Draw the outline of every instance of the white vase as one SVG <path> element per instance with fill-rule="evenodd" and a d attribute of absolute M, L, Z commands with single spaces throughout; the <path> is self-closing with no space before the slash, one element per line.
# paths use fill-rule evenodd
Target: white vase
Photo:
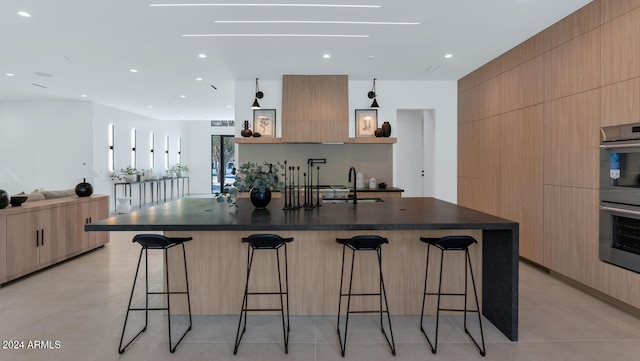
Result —
<path fill-rule="evenodd" d="M 130 202 L 131 198 L 129 197 L 123 197 L 121 198 L 117 198 L 118 203 L 116 207 L 116 212 L 119 213 L 130 213 L 131 209 L 131 205 Z"/>

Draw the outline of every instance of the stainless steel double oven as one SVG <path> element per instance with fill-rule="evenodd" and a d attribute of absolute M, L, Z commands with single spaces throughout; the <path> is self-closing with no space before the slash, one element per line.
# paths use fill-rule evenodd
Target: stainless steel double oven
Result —
<path fill-rule="evenodd" d="M 640 273 L 640 123 L 626 125 L 601 128 L 600 163 L 599 257 L 603 261 Z"/>

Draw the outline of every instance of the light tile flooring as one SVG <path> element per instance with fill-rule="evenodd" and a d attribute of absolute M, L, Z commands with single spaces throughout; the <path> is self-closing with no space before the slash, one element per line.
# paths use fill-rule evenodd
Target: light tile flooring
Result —
<path fill-rule="evenodd" d="M 439 349 L 436 355 L 432 355 L 418 327 L 418 316 L 392 317 L 397 350 L 395 358 L 390 353 L 375 321 L 368 317 L 356 317 L 350 327 L 346 358 L 341 358 L 335 327 L 335 317 L 323 316 L 292 317 L 289 355 L 284 355 L 279 317 L 250 315 L 247 331 L 236 357 L 233 352 L 237 318 L 233 316 L 195 316 L 193 328 L 173 355 L 168 352 L 166 318 L 159 312 L 151 313 L 149 328 L 121 356 L 117 351 L 118 344 L 139 247 L 131 242 L 131 233 L 113 233 L 110 244 L 101 249 L 0 288 L 0 339 L 5 347 L 10 340 L 24 341 L 24 349 L 0 349 L 0 360 L 158 360 L 422 360 L 483 360 L 462 331 L 460 316 L 448 316 L 441 325 Z M 488 322 L 484 322 L 487 345 L 487 360 L 520 360 L 527 361 L 554 360 L 640 360 L 640 320 L 565 284 L 526 264 L 520 264 L 520 342 L 511 342 Z M 27 349 L 29 341 L 59 341 L 59 349 Z"/>

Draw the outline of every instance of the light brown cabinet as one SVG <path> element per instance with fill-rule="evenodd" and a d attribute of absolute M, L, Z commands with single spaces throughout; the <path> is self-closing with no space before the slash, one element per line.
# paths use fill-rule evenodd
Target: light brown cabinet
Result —
<path fill-rule="evenodd" d="M 67 205 L 67 215 L 68 223 L 67 232 L 68 234 L 66 248 L 68 255 L 74 255 L 82 252 L 88 249 L 92 249 L 107 243 L 108 241 L 108 233 L 104 232 L 84 232 L 84 225 L 103 219 L 108 217 L 108 197 L 103 198 L 91 198 L 71 204 Z"/>
<path fill-rule="evenodd" d="M 84 232 L 84 224 L 108 217 L 109 201 L 109 196 L 103 195 L 82 198 L 70 197 L 25 203 L 20 207 L 8 207 L 0 211 L 0 283 L 5 283 L 12 280 L 108 243 L 109 237 L 108 232 Z"/>
<path fill-rule="evenodd" d="M 66 257 L 66 247 L 64 243 L 66 236 L 66 215 L 64 206 L 57 206 L 47 209 L 10 215 L 7 218 L 7 244 L 6 272 L 8 278 L 16 278 L 61 260 Z"/>
<path fill-rule="evenodd" d="M 347 142 L 349 133 L 348 79 L 347 75 L 283 75 L 282 106 L 282 142 Z"/>

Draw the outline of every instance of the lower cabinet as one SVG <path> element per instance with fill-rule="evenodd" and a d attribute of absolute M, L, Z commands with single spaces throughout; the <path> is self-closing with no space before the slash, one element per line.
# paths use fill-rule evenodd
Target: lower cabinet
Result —
<path fill-rule="evenodd" d="M 72 197 L 32 202 L 28 202 L 19 207 L 8 207 L 0 211 L 0 225 L 4 225 L 6 230 L 0 229 L 0 283 L 4 283 L 103 245 L 109 242 L 108 232 L 84 232 L 84 225 L 108 217 L 109 207 L 109 196 L 103 195 L 88 197 Z"/>
<path fill-rule="evenodd" d="M 66 216 L 66 209 L 63 205 L 46 209 L 7 216 L 7 257 L 6 270 L 8 278 L 16 278 L 59 261 L 66 257 Z"/>
<path fill-rule="evenodd" d="M 108 217 L 109 201 L 108 197 L 104 198 L 98 198 L 83 202 L 74 203 L 67 206 L 67 231 L 68 235 L 66 243 L 67 254 L 70 256 L 104 245 L 108 242 L 108 232 L 84 232 L 85 225 Z"/>

